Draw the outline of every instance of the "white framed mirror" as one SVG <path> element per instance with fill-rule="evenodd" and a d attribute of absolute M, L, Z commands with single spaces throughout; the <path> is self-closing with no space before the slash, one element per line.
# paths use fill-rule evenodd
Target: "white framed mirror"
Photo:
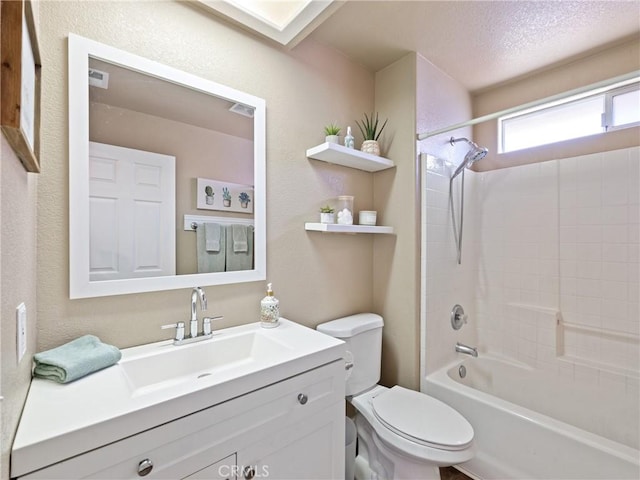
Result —
<path fill-rule="evenodd" d="M 84 298 L 266 280 L 265 103 L 263 99 L 130 53 L 69 33 L 69 204 L 70 298 Z"/>

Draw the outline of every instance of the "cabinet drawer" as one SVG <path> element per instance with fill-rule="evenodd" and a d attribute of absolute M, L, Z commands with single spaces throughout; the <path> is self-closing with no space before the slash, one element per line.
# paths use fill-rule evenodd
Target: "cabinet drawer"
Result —
<path fill-rule="evenodd" d="M 144 478 L 153 479 L 166 478 L 171 479 L 184 478 L 209 466 L 219 460 L 235 453 L 244 445 L 251 443 L 254 438 L 264 437 L 285 426 L 295 424 L 337 402 L 344 401 L 344 362 L 337 361 L 186 416 L 179 419 L 20 477 L 24 479 L 70 479 L 74 478 L 139 479 L 138 468 L 141 461 L 148 459 L 154 463 L 153 470 Z"/>
<path fill-rule="evenodd" d="M 237 477 L 237 464 L 236 459 L 237 455 L 233 454 L 219 461 L 183 478 L 182 480 L 235 480 Z"/>

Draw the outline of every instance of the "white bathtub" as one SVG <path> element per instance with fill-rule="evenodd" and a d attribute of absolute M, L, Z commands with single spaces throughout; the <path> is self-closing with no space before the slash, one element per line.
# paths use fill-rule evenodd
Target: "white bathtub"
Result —
<path fill-rule="evenodd" d="M 545 479 L 554 480 L 577 479 L 581 480 L 602 479 L 640 479 L 639 422 L 638 393 L 600 391 L 592 385 L 579 385 L 566 379 L 494 358 L 483 357 L 468 359 L 427 376 L 424 384 L 426 393 L 447 403 L 464 415 L 474 428 L 477 453 L 474 459 L 457 467 L 477 479 Z M 460 364 L 466 367 L 466 376 L 463 380 L 459 374 Z"/>

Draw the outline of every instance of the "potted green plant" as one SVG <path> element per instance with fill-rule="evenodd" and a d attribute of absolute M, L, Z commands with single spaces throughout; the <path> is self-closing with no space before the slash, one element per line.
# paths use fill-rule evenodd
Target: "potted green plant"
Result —
<path fill-rule="evenodd" d="M 335 143 L 340 144 L 339 134 L 342 129 L 334 123 L 332 123 L 324 127 L 325 135 L 325 141 L 329 143 Z"/>
<path fill-rule="evenodd" d="M 212 187 L 208 185 L 205 188 L 205 192 L 206 198 L 205 198 L 207 206 L 208 205 L 213 205 L 214 199 L 214 191 Z"/>
<path fill-rule="evenodd" d="M 375 114 L 375 119 L 373 112 L 370 117 L 365 112 L 364 119 L 360 122 L 356 119 L 356 123 L 362 133 L 364 141 L 361 147 L 361 151 L 375 155 L 380 155 L 380 150 L 378 140 L 387 123 L 388 119 L 384 121 L 384 122 L 378 130 L 379 122 L 378 113 Z"/>
<path fill-rule="evenodd" d="M 248 203 L 251 201 L 250 196 L 245 192 L 243 192 L 239 194 L 239 198 L 240 202 L 242 208 L 246 208 L 248 207 Z"/>
<path fill-rule="evenodd" d="M 320 208 L 320 219 L 321 223 L 326 224 L 334 224 L 335 222 L 335 212 L 334 208 L 329 205 L 327 205 Z"/>
<path fill-rule="evenodd" d="M 226 207 L 230 207 L 231 203 L 231 195 L 227 187 L 223 187 L 223 205 Z"/>

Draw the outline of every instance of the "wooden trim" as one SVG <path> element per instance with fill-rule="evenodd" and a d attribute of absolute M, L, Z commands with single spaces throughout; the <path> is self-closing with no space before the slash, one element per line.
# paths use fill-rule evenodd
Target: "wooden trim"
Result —
<path fill-rule="evenodd" d="M 1 0 L 0 9 L 0 49 L 1 63 L 0 86 L 0 123 L 3 133 L 28 172 L 40 173 L 39 155 L 40 143 L 40 84 L 41 62 L 31 0 Z M 31 53 L 34 59 L 33 112 L 33 125 L 28 126 L 21 123 L 22 93 L 24 78 L 24 67 L 22 60 L 23 44 L 22 40 L 23 28 L 23 17 L 26 24 L 31 45 Z M 32 131 L 33 139 L 33 147 L 28 138 L 28 131 Z"/>

